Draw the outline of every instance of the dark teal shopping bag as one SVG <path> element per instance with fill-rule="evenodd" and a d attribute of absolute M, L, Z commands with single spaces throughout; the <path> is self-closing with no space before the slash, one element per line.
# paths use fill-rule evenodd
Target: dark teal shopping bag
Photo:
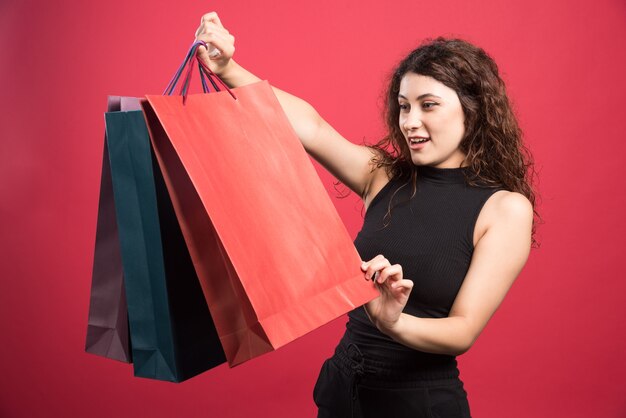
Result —
<path fill-rule="evenodd" d="M 116 212 L 124 273 L 134 371 L 135 376 L 177 382 L 185 380 L 225 362 L 224 354 L 159 168 L 151 149 L 149 135 L 142 111 L 123 112 L 110 112 L 105 114 L 106 130 Z"/>

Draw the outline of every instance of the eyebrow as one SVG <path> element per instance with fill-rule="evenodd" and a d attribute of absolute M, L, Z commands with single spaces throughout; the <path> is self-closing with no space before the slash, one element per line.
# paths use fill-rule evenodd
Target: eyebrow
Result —
<path fill-rule="evenodd" d="M 442 99 L 440 96 L 435 95 L 431 93 L 426 93 L 417 97 L 417 100 L 420 100 L 426 97 L 432 96 L 437 98 Z M 406 97 L 401 94 L 399 94 L 398 97 L 403 99 L 408 100 Z"/>

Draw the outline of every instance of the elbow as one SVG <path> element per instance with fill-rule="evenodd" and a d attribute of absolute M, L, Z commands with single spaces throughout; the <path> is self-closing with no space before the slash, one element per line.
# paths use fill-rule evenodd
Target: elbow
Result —
<path fill-rule="evenodd" d="M 472 344 L 470 343 L 468 344 L 461 344 L 455 347 L 451 350 L 451 355 L 455 356 L 459 356 L 465 353 L 471 348 Z"/>
<path fill-rule="evenodd" d="M 471 346 L 471 344 L 466 344 L 456 343 L 445 348 L 441 354 L 444 354 L 452 356 L 459 356 L 463 354 L 468 351 Z"/>
<path fill-rule="evenodd" d="M 455 337 L 450 339 L 450 354 L 456 356 L 466 353 L 473 345 L 477 339 L 483 327 L 471 317 L 460 315 L 457 316 L 451 317 L 453 325 L 449 331 Z"/>
<path fill-rule="evenodd" d="M 452 347 L 450 347 L 450 354 L 454 356 L 459 356 L 465 353 L 472 347 L 478 336 L 471 332 L 469 332 L 465 335 L 464 335 L 456 340 Z"/>

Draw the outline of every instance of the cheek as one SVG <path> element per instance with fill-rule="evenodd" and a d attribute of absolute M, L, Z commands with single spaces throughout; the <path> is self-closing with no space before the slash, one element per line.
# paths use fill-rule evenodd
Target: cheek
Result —
<path fill-rule="evenodd" d="M 461 108 L 450 113 L 445 116 L 445 120 L 442 120 L 442 126 L 446 131 L 448 135 L 447 136 L 452 140 L 460 142 L 465 134 L 464 115 Z"/>
<path fill-rule="evenodd" d="M 465 133 L 464 118 L 460 118 L 456 120 L 455 127 L 455 133 L 457 137 L 459 142 L 463 139 Z"/>
<path fill-rule="evenodd" d="M 400 130 L 403 134 L 405 133 L 405 129 L 404 126 L 406 121 L 404 116 L 400 115 L 398 119 L 398 126 Z"/>

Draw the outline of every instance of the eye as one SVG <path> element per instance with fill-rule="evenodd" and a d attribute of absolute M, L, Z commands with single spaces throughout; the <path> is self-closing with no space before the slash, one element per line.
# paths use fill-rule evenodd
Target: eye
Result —
<path fill-rule="evenodd" d="M 399 109 L 402 111 L 406 111 L 410 108 L 408 104 L 404 103 L 400 103 L 399 105 Z"/>
<path fill-rule="evenodd" d="M 422 105 L 423 108 L 426 109 L 430 109 L 437 105 L 438 105 L 438 103 L 429 101 L 430 102 L 424 102 Z"/>

